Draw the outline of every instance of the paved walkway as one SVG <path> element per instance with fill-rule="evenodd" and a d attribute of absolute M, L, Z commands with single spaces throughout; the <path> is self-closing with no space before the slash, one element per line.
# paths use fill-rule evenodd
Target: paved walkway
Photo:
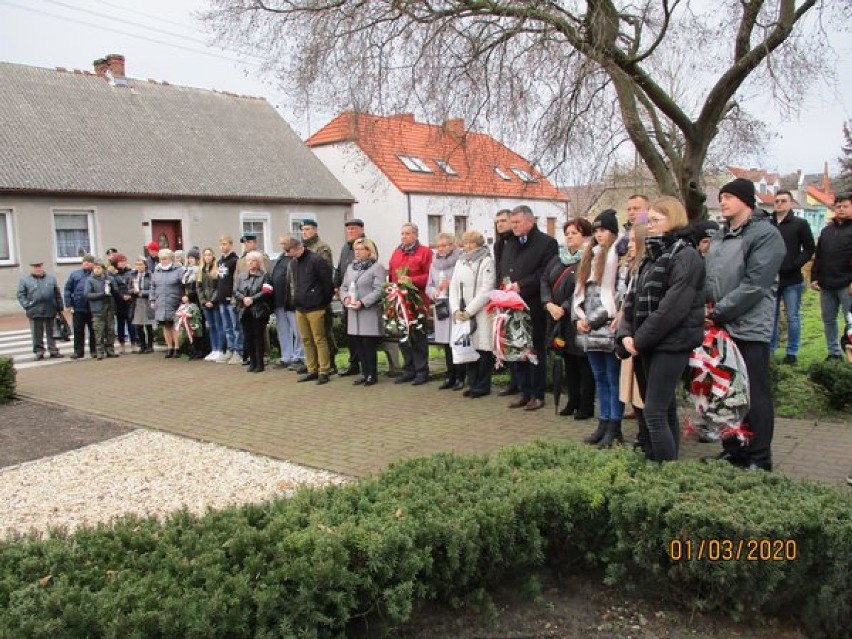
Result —
<path fill-rule="evenodd" d="M 579 422 L 555 415 L 550 395 L 546 409 L 532 413 L 506 409 L 507 399 L 494 396 L 472 400 L 452 391 L 438 391 L 436 382 L 423 386 L 397 385 L 382 375 L 378 385 L 368 388 L 352 386 L 350 378 L 335 378 L 326 386 L 297 383 L 294 372 L 274 370 L 248 375 L 243 367 L 182 360 L 165 360 L 161 354 L 129 355 L 113 360 L 64 361 L 53 366 L 18 371 L 18 391 L 23 397 L 54 403 L 152 428 L 359 477 L 381 470 L 395 460 L 438 452 L 483 453 L 502 446 L 535 440 L 578 441 L 593 427 L 592 421 Z M 773 453 L 777 470 L 785 474 L 843 485 L 852 467 L 852 426 L 844 423 L 778 419 Z M 717 452 L 717 445 L 686 441 L 681 456 L 687 460 Z M 625 422 L 625 435 L 632 439 L 636 423 Z"/>

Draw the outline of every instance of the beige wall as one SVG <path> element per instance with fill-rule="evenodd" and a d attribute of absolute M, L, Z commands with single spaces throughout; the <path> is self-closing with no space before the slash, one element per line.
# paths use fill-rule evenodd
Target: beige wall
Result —
<path fill-rule="evenodd" d="M 79 262 L 64 263 L 56 258 L 56 252 L 53 214 L 56 209 L 92 210 L 93 228 L 91 232 L 92 252 L 101 257 L 107 248 L 114 247 L 132 257 L 141 253 L 144 246 L 151 238 L 151 219 L 172 219 L 181 221 L 184 249 L 194 246 L 216 246 L 219 234 L 228 233 L 238 240 L 241 233 L 241 217 L 246 216 L 266 220 L 266 240 L 269 253 L 277 251 L 277 235 L 290 230 L 292 221 L 311 216 L 317 220 L 321 237 L 330 244 L 336 256 L 344 242 L 343 219 L 351 216 L 351 206 L 342 204 L 247 204 L 236 202 L 212 203 L 185 201 L 159 201 L 49 197 L 9 197 L 0 195 L 0 210 L 12 211 L 11 239 L 15 264 L 0 266 L 0 298 L 14 299 L 19 278 L 28 271 L 29 260 L 36 258 L 44 260 L 46 270 L 57 275 L 61 286 L 70 272 L 79 267 Z M 234 249 L 240 253 L 239 243 Z"/>

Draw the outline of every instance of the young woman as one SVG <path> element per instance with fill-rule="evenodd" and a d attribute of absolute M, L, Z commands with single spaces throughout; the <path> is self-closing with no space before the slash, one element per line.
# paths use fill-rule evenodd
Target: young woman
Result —
<path fill-rule="evenodd" d="M 704 330 L 704 262 L 688 239 L 689 231 L 686 211 L 678 199 L 666 196 L 655 201 L 649 209 L 646 251 L 624 305 L 623 320 L 619 329 L 619 340 L 626 350 L 636 358 L 636 369 L 640 390 L 645 401 L 644 415 L 649 441 L 645 448 L 646 458 L 656 461 L 677 459 L 680 433 L 676 409 L 676 388 L 688 363 L 691 351 L 702 342 Z"/>
<path fill-rule="evenodd" d="M 221 358 L 226 348 L 221 322 L 221 317 L 218 307 L 218 270 L 215 253 L 211 247 L 203 249 L 201 265 L 198 275 L 197 288 L 199 303 L 209 335 L 211 348 L 211 353 L 204 358 L 208 361 L 215 361 Z"/>
<path fill-rule="evenodd" d="M 586 353 L 594 375 L 600 408 L 598 427 L 583 441 L 607 449 L 616 441 L 623 441 L 621 426 L 623 406 L 619 399 L 620 362 L 614 354 L 616 317 L 623 291 L 623 281 L 620 277 L 619 258 L 615 244 L 619 230 L 615 210 L 607 209 L 597 216 L 593 223 L 594 236 L 589 248 L 583 255 L 577 272 L 572 308 L 572 316 L 575 322 L 577 344 Z"/>
<path fill-rule="evenodd" d="M 355 385 L 373 386 L 377 383 L 377 347 L 384 334 L 381 305 L 382 288 L 387 276 L 387 270 L 377 262 L 378 254 L 374 242 L 366 238 L 358 238 L 353 243 L 354 260 L 347 267 L 340 289 L 340 294 L 347 316 L 346 325 L 348 334 L 357 352 L 358 359 L 361 364 L 361 376 L 352 383 Z"/>

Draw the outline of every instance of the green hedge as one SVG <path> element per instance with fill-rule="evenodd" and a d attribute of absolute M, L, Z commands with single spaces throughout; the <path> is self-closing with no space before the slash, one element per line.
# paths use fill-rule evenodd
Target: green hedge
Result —
<path fill-rule="evenodd" d="M 15 395 L 16 385 L 16 371 L 14 367 L 14 361 L 10 358 L 4 357 L 0 357 L 0 404 L 6 403 L 12 400 Z"/>
<path fill-rule="evenodd" d="M 488 457 L 442 455 L 399 463 L 380 476 L 345 487 L 299 491 L 294 498 L 210 513 L 200 518 L 179 512 L 165 523 L 126 517 L 115 525 L 42 540 L 10 540 L 0 546 L 0 637 L 342 637 L 357 624 L 369 623 L 370 632 L 407 620 L 415 604 L 427 600 L 457 601 L 508 576 L 544 565 L 566 572 L 603 568 L 610 583 L 631 583 L 683 605 L 739 616 L 757 613 L 790 615 L 816 636 L 849 637 L 852 624 L 852 497 L 838 490 L 763 473 L 747 473 L 719 463 L 651 465 L 628 451 L 594 451 L 579 446 L 538 443 L 498 452 Z M 794 561 L 669 561 L 671 539 L 692 540 L 696 556 L 699 540 L 795 539 L 797 555 Z"/>

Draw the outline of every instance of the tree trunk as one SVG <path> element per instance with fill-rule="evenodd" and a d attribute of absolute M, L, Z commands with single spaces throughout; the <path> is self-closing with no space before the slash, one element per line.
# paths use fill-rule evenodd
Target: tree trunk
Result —
<path fill-rule="evenodd" d="M 701 183 L 702 168 L 705 160 L 708 143 L 701 143 L 687 142 L 681 167 L 678 177 L 678 184 L 681 197 L 686 209 L 690 222 L 707 218 L 706 194 Z"/>

